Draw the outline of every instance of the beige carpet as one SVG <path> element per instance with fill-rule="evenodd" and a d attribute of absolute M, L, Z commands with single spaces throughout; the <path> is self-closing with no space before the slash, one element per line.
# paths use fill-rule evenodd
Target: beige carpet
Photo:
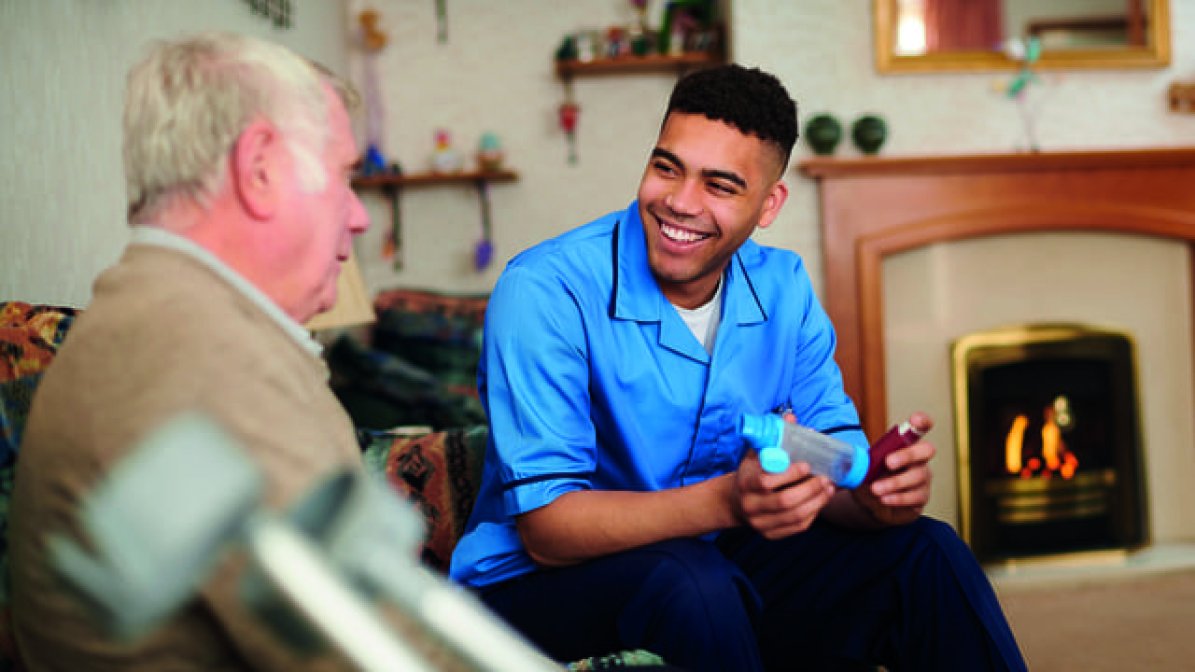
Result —
<path fill-rule="evenodd" d="M 996 582 L 998 593 L 1031 670 L 1035 672 L 1195 670 L 1195 569 L 1184 569 L 1125 576 L 1108 575 L 1057 584 L 1039 583 Z"/>

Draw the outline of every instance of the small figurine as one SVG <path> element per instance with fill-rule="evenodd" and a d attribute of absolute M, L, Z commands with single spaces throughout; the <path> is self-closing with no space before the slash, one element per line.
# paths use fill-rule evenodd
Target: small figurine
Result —
<path fill-rule="evenodd" d="M 479 146 L 476 158 L 479 170 L 486 172 L 496 172 L 501 171 L 504 159 L 504 151 L 497 135 L 492 132 L 486 132 L 481 135 Z"/>
<path fill-rule="evenodd" d="M 566 35 L 557 49 L 555 56 L 557 61 L 568 61 L 577 60 L 579 55 L 576 37 L 572 35 Z"/>
<path fill-rule="evenodd" d="M 431 164 L 433 172 L 444 174 L 460 172 L 463 168 L 464 160 L 463 156 L 451 146 L 451 135 L 446 129 L 437 129 L 435 133 L 435 149 L 432 155 Z"/>

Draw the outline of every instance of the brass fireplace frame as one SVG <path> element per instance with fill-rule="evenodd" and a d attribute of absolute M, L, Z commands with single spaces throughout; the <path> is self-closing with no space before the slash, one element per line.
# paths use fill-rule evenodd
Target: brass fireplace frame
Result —
<path fill-rule="evenodd" d="M 1132 401 L 1132 412 L 1137 419 L 1133 428 L 1136 443 L 1139 448 L 1137 478 L 1141 488 L 1137 495 L 1141 505 L 1141 546 L 1149 543 L 1148 507 L 1142 494 L 1146 488 L 1146 476 L 1140 465 L 1145 459 L 1146 447 L 1141 438 L 1139 377 L 1136 339 L 1130 332 L 1112 327 L 1072 323 L 1038 323 L 1000 327 L 966 335 L 954 341 L 951 347 L 952 400 L 954 411 L 960 526 L 960 535 L 968 544 L 972 544 L 974 531 L 971 460 L 970 411 L 967 394 L 969 357 L 982 350 L 996 348 L 1013 351 L 1019 348 L 1026 351 L 1035 346 L 1072 341 L 1086 337 L 1110 337 L 1122 339 L 1127 343 Z M 1115 485 L 1115 474 L 1101 472 L 1084 476 L 1091 488 L 1101 483 L 1109 487 Z M 1034 486 L 1017 483 L 1007 487 L 1011 490 L 1023 491 Z"/>

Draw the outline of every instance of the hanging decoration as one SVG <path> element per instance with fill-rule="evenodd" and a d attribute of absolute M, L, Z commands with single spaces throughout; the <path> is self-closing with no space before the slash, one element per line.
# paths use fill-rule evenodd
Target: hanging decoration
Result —
<path fill-rule="evenodd" d="M 249 5 L 251 13 L 260 15 L 271 20 L 276 28 L 289 29 L 292 24 L 293 7 L 291 0 L 244 0 Z"/>
<path fill-rule="evenodd" d="M 488 180 L 483 178 L 477 181 L 477 185 L 481 209 L 481 237 L 475 246 L 474 255 L 474 267 L 479 272 L 488 267 L 492 260 L 493 254 L 492 229 Z M 495 173 L 502 170 L 505 154 L 500 140 L 496 133 L 486 131 L 481 135 L 476 157 L 479 173 Z"/>
<path fill-rule="evenodd" d="M 402 223 L 400 205 L 400 188 L 396 185 L 387 185 L 381 188 L 383 194 L 391 206 L 391 227 L 384 239 L 382 254 L 383 258 L 392 261 L 392 265 L 395 270 L 401 270 L 403 266 L 403 258 Z"/>
<path fill-rule="evenodd" d="M 1039 152 L 1040 148 L 1036 135 L 1034 124 L 1034 117 L 1041 103 L 1031 109 L 1028 100 L 1028 89 L 1031 84 L 1040 82 L 1040 79 L 1033 70 L 1034 63 L 1041 57 L 1041 42 L 1036 36 L 1024 41 L 1018 38 L 1010 38 L 1004 45 L 1004 52 L 1011 59 L 1020 63 L 1020 71 L 1002 88 L 1005 96 L 1016 101 L 1018 111 L 1030 152 Z"/>
<path fill-rule="evenodd" d="M 568 145 L 568 164 L 577 164 L 577 156 L 575 144 L 575 133 L 580 111 L 579 105 L 575 102 L 572 77 L 568 75 L 563 78 L 565 100 L 558 107 L 558 122 L 566 137 Z M 564 37 L 555 54 L 556 62 L 574 61 L 580 58 L 580 46 L 577 35 L 570 34 Z M 591 51 L 587 53 L 586 59 L 593 59 L 594 55 Z M 586 41 L 587 49 L 593 46 L 592 41 Z"/>
<path fill-rule="evenodd" d="M 566 135 L 568 146 L 568 163 L 575 165 L 578 161 L 575 136 L 580 110 L 579 105 L 572 101 L 570 96 L 559 106 L 558 113 L 560 126 Z M 569 87 L 569 92 L 571 95 L 571 87 Z"/>
<path fill-rule="evenodd" d="M 376 10 L 366 9 L 358 14 L 359 40 L 364 52 L 363 65 L 364 69 L 363 98 L 365 110 L 365 140 L 366 148 L 360 172 L 364 177 L 398 171 L 397 162 L 389 167 L 382 149 L 384 145 L 384 98 L 381 89 L 377 63 L 379 55 L 388 43 L 388 36 L 380 27 L 381 16 Z M 382 257 L 393 262 L 394 269 L 402 269 L 401 219 L 398 207 L 397 187 L 387 187 L 396 191 L 391 195 L 392 209 L 391 226 L 388 234 L 384 239 Z"/>
<path fill-rule="evenodd" d="M 474 247 L 474 267 L 476 271 L 481 272 L 490 265 L 493 256 L 492 227 L 491 212 L 488 181 L 482 179 L 477 182 L 481 213 L 481 237 Z"/>
<path fill-rule="evenodd" d="M 446 0 L 435 0 L 437 24 L 437 41 L 442 44 L 446 43 L 448 38 L 448 26 L 447 19 Z"/>
<path fill-rule="evenodd" d="M 365 110 L 365 131 L 366 151 L 364 173 L 369 174 L 386 171 L 386 165 L 382 149 L 384 145 L 384 101 L 377 72 L 377 62 L 379 54 L 387 46 L 388 36 L 379 26 L 380 16 L 376 10 L 366 9 L 357 16 L 360 28 L 360 41 L 365 53 L 363 60 L 364 66 L 364 79 L 363 94 Z"/>

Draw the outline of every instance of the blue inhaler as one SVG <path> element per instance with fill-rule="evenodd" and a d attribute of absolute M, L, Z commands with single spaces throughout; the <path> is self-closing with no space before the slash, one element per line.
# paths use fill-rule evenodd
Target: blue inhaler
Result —
<path fill-rule="evenodd" d="M 869 469 L 870 461 L 867 450 L 794 423 L 786 422 L 777 414 L 742 414 L 738 428 L 740 436 L 755 448 L 764 471 L 771 473 L 782 473 L 793 462 L 805 462 L 810 465 L 812 473 L 827 477 L 838 487 L 853 488 L 861 484 Z"/>

